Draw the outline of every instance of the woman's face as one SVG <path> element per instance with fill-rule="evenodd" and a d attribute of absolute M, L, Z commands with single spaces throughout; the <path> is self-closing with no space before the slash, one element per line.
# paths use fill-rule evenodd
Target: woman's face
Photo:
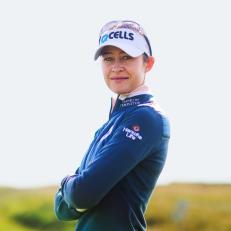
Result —
<path fill-rule="evenodd" d="M 105 81 L 110 90 L 118 94 L 126 94 L 131 92 L 143 84 L 145 80 L 145 76 L 146 72 L 150 70 L 154 62 L 153 57 L 149 57 L 145 63 L 143 55 L 134 58 L 130 56 L 119 48 L 112 46 L 106 46 L 103 50 L 101 59 L 102 69 Z"/>

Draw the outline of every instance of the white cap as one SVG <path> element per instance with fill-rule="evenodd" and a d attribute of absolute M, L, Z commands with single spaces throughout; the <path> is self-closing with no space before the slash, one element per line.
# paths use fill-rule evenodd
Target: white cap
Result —
<path fill-rule="evenodd" d="M 119 28 L 113 30 L 105 31 L 100 37 L 99 42 L 99 46 L 95 54 L 94 59 L 97 60 L 97 58 L 101 55 L 102 49 L 106 46 L 114 46 L 119 48 L 129 55 L 133 57 L 137 57 L 144 53 L 150 56 L 150 49 L 148 44 L 147 41 L 144 36 L 134 31 L 127 28 Z"/>

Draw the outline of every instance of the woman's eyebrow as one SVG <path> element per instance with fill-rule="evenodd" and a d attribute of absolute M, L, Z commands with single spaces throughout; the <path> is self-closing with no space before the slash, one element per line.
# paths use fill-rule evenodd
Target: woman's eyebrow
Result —
<path fill-rule="evenodd" d="M 105 51 L 104 53 L 103 51 L 101 55 L 105 55 L 112 54 L 112 52 L 109 52 Z"/>

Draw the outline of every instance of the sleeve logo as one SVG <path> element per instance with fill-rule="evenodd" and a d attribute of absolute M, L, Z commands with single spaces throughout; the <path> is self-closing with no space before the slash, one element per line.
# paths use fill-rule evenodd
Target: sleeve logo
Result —
<path fill-rule="evenodd" d="M 142 137 L 139 133 L 140 129 L 139 125 L 135 125 L 131 128 L 133 129 L 130 129 L 125 127 L 123 128 L 123 132 L 125 133 L 127 138 L 134 140 L 138 139 L 141 140 L 142 140 Z"/>
<path fill-rule="evenodd" d="M 134 125 L 132 128 L 133 131 L 138 132 L 140 131 L 140 129 L 139 125 Z"/>

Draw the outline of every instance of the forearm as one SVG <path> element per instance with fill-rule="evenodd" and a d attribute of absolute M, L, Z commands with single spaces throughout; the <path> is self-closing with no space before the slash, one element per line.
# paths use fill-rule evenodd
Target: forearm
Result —
<path fill-rule="evenodd" d="M 102 154 L 84 170 L 78 174 L 71 176 L 67 177 L 63 180 L 62 187 L 63 196 L 65 201 L 71 206 L 78 209 L 89 209 L 97 205 L 110 190 L 125 176 L 126 176 L 131 169 L 134 168 L 142 156 L 142 153 L 139 158 L 135 157 L 134 153 L 130 152 L 125 146 L 118 148 L 119 144 L 114 144 L 113 147 L 109 147 L 104 149 Z M 121 162 L 121 158 L 123 161 Z"/>

